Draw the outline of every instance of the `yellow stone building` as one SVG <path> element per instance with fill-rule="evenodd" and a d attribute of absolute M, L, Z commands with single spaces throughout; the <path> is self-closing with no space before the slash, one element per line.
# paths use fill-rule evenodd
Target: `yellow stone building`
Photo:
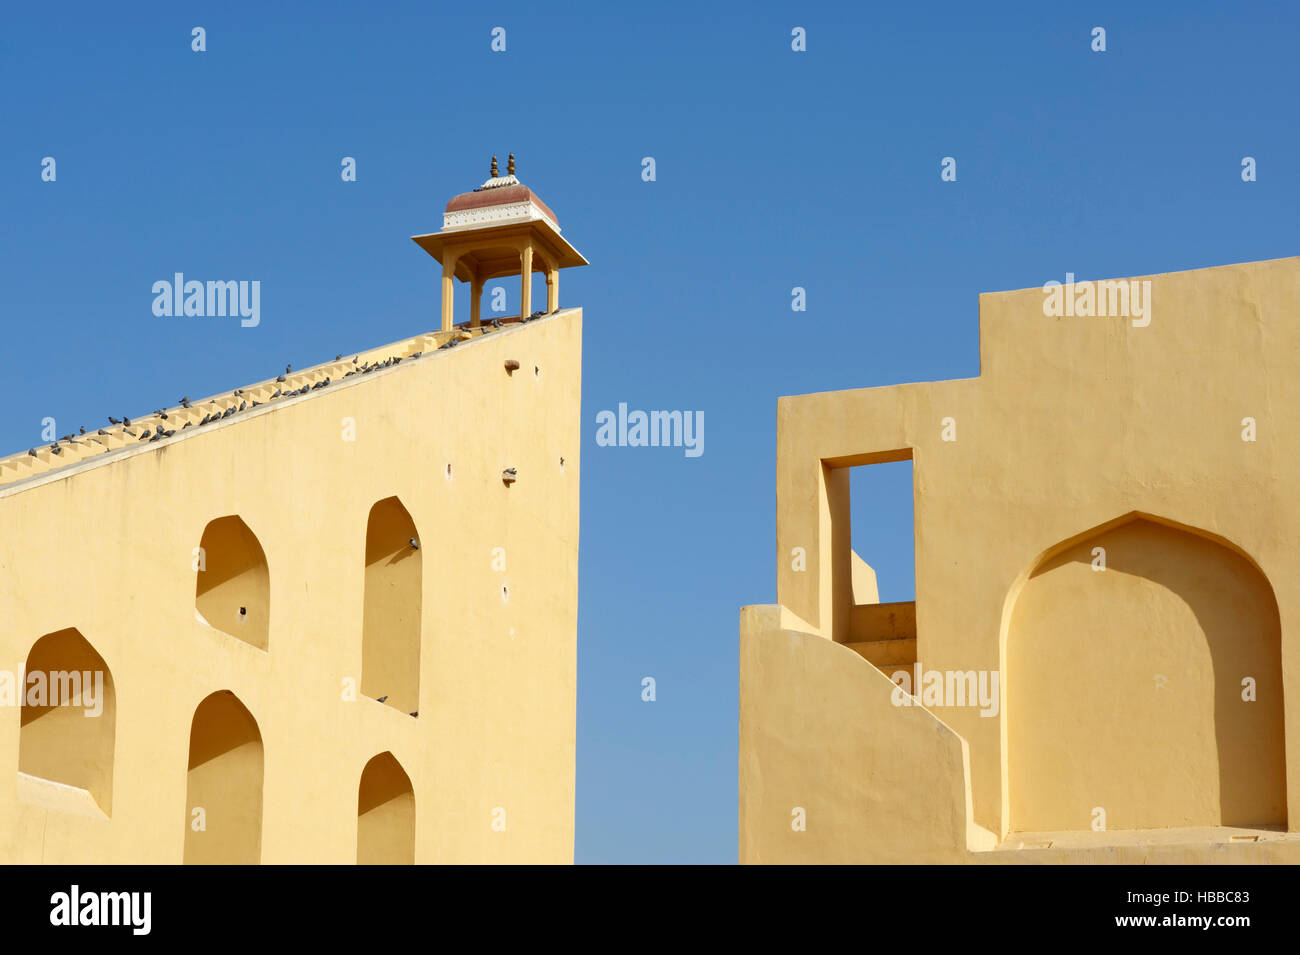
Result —
<path fill-rule="evenodd" d="M 777 605 L 745 607 L 740 616 L 740 861 L 749 863 L 866 862 L 1297 862 L 1300 852 L 1300 739 L 1300 500 L 1294 491 L 1300 461 L 1300 257 L 1109 282 L 1072 283 L 980 297 L 980 377 L 783 398 L 777 403 Z M 879 604 L 870 559 L 850 548 L 849 469 L 900 460 L 913 461 L 916 600 Z"/>
<path fill-rule="evenodd" d="M 448 203 L 442 231 L 413 238 L 441 264 L 442 326 L 433 332 L 63 440 L 0 460 L 0 671 L 0 697 L 11 720 L 0 747 L 12 784 L 0 788 L 0 859 L 12 863 L 571 862 L 573 858 L 582 311 L 558 305 L 558 270 L 587 263 L 564 238 L 552 211 L 512 175 L 498 176 L 494 159 L 492 179 Z M 521 315 L 483 322 L 478 303 L 486 279 L 521 275 Z M 453 278 L 472 285 L 470 319 L 453 322 Z M 547 306 L 531 310 L 532 272 L 546 276 Z"/>

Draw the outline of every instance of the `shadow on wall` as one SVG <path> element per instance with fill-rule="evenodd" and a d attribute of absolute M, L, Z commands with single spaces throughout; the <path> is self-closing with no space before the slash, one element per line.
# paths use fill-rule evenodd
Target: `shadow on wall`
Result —
<path fill-rule="evenodd" d="M 33 684 L 25 681 L 20 717 L 19 772 L 35 779 L 83 790 L 105 816 L 111 816 L 111 809 L 115 732 L 115 689 L 107 664 L 76 629 L 66 629 L 40 637 L 33 646 L 26 661 L 25 674 L 28 682 L 39 673 L 38 684 L 44 684 L 41 694 L 33 699 L 30 693 Z"/>
<path fill-rule="evenodd" d="M 366 538 L 361 692 L 365 695 L 407 713 L 418 711 L 421 625 L 422 550 L 411 544 L 420 540 L 412 518 L 396 496 L 375 503 L 370 512 Z"/>
<path fill-rule="evenodd" d="M 184 857 L 185 864 L 259 864 L 263 777 L 263 746 L 256 720 L 230 690 L 221 690 L 206 697 L 196 709 L 191 728 L 188 771 Z"/>
<path fill-rule="evenodd" d="M 1260 569 L 1232 545 L 1191 528 L 1136 513 L 1081 535 L 1041 560 L 1015 598 L 1007 632 L 1004 660 L 1010 831 L 1033 832 L 1090 829 L 1101 809 L 1107 829 L 1213 826 L 1285 826 L 1287 818 L 1279 614 L 1273 590 Z"/>
<path fill-rule="evenodd" d="M 359 785 L 358 810 L 357 864 L 414 864 L 415 828 L 415 798 L 411 781 L 390 751 L 373 757 L 364 768 Z"/>
<path fill-rule="evenodd" d="M 201 620 L 209 626 L 263 650 L 269 649 L 269 570 L 264 553 L 257 538 L 238 516 L 231 515 L 209 522 L 202 535 L 196 589 L 196 610 Z"/>

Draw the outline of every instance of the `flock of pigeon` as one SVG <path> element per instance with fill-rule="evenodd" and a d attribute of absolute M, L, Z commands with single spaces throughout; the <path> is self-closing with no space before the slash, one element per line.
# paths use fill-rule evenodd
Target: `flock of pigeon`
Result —
<path fill-rule="evenodd" d="M 217 406 L 197 421 L 188 420 L 179 428 L 168 427 L 169 416 L 166 409 L 157 409 L 150 418 L 158 419 L 139 431 L 130 417 L 117 418 L 109 415 L 108 420 L 118 434 L 126 435 L 139 442 L 156 442 L 193 426 L 202 427 L 231 417 L 246 410 L 257 407 L 264 403 L 247 396 L 244 389 L 235 389 L 229 397 L 240 400 L 237 406 L 233 401 L 223 409 Z M 279 386 L 265 401 L 295 397 L 328 387 L 332 380 L 331 376 L 287 390 L 283 386 L 293 372 L 291 365 L 285 365 L 285 371 L 274 380 Z M 47 446 L 52 455 L 62 455 L 65 445 L 82 445 L 81 439 L 103 445 L 106 452 L 114 449 L 98 438 L 111 436 L 110 432 L 101 427 L 91 436 L 83 425 L 76 434 L 68 434 Z M 368 374 L 397 365 L 404 360 L 418 358 L 424 353 L 417 351 L 405 356 L 389 356 L 381 361 L 360 361 L 359 355 L 352 359 L 352 367 L 342 377 Z M 441 350 L 453 348 L 461 342 L 460 336 L 454 335 L 437 348 Z M 493 319 L 482 326 L 482 332 L 503 327 L 502 319 Z M 544 316 L 546 312 L 536 311 L 518 321 L 529 322 Z M 180 399 L 180 409 L 192 409 L 191 399 L 187 396 Z M 26 453 L 32 457 L 38 457 L 37 449 L 33 447 Z M 211 405 L 218 406 L 223 399 L 211 399 Z M 342 361 L 342 354 L 336 355 L 335 362 Z"/>
<path fill-rule="evenodd" d="M 170 420 L 166 409 L 158 409 L 152 414 L 160 422 L 137 433 L 130 417 L 119 418 L 107 416 L 111 425 L 120 427 L 122 433 L 140 442 L 155 442 L 195 425 L 202 427 L 231 417 L 250 408 L 257 407 L 264 402 L 246 397 L 245 389 L 237 388 L 231 393 L 233 398 L 240 399 L 237 407 L 233 402 L 222 410 L 215 410 L 206 414 L 198 422 L 188 421 L 178 429 L 170 428 L 161 423 Z M 354 368 L 346 372 L 345 378 L 357 374 L 366 374 L 402 362 L 402 357 L 391 356 L 383 361 L 359 363 L 359 354 L 352 361 Z M 266 400 L 294 397 L 326 387 L 332 382 L 328 376 L 318 381 L 288 390 L 277 388 Z M 81 426 L 77 435 L 70 434 L 49 445 L 49 450 L 56 455 L 63 453 L 62 441 L 75 445 L 79 437 L 89 437 L 86 428 Z M 274 380 L 283 385 L 292 371 L 292 365 L 286 365 L 284 372 Z M 179 400 L 180 409 L 192 409 L 191 399 L 186 395 Z M 101 428 L 95 433 L 99 436 L 109 436 L 110 432 Z M 36 448 L 30 448 L 27 455 L 37 457 Z M 91 436 L 89 439 L 101 445 L 105 443 Z M 405 357 L 411 358 L 418 357 L 422 351 Z M 342 360 L 342 354 L 336 356 L 336 361 Z M 212 403 L 216 405 L 220 399 L 213 399 Z"/>

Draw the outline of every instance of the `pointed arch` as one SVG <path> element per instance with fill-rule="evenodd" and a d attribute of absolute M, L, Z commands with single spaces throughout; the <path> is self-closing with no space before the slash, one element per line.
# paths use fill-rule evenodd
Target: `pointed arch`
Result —
<path fill-rule="evenodd" d="M 1258 564 L 1237 545 L 1209 532 L 1147 513 L 1131 512 L 1060 542 L 1036 559 L 1014 585 L 1004 608 L 1002 637 L 1004 830 L 1029 832 L 1089 829 L 1101 809 L 1107 830 L 1217 826 L 1285 826 L 1287 820 L 1280 617 L 1272 587 Z"/>
<path fill-rule="evenodd" d="M 264 552 L 256 536 L 238 515 L 229 515 L 209 522 L 203 533 L 197 558 L 196 613 L 200 621 L 211 627 L 263 650 L 268 650 L 270 597 L 269 570 Z"/>
<path fill-rule="evenodd" d="M 191 727 L 187 779 L 184 860 L 185 864 L 256 864 L 260 861 L 264 759 L 262 739 L 256 720 L 234 693 L 225 689 L 208 695 L 196 708 Z"/>
<path fill-rule="evenodd" d="M 419 534 L 409 513 L 396 496 L 379 501 L 372 507 L 369 515 L 365 545 L 365 573 L 361 688 L 363 694 L 407 713 L 418 712 L 421 644 L 422 554 Z"/>
<path fill-rule="evenodd" d="M 409 777 L 391 752 L 384 752 L 372 758 L 364 767 L 359 784 L 358 799 L 357 864 L 413 864 L 415 851 L 415 794 Z"/>
<path fill-rule="evenodd" d="M 22 696 L 19 749 L 19 795 L 24 801 L 79 814 L 111 816 L 115 738 L 115 689 L 111 673 L 103 658 L 75 627 L 43 635 L 29 650 L 21 687 Z"/>

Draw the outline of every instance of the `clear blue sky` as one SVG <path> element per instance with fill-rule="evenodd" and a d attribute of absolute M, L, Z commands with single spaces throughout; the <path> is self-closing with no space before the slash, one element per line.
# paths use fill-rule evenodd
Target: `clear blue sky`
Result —
<path fill-rule="evenodd" d="M 736 852 L 737 618 L 740 605 L 774 601 L 774 423 L 778 395 L 978 375 L 977 293 L 1063 280 L 1135 275 L 1298 254 L 1300 17 L 1293 4 L 1083 4 L 565 3 L 10 4 L 1 36 L 0 309 L 5 339 L 0 452 L 38 444 L 41 418 L 55 416 L 61 432 L 208 393 L 434 328 L 438 304 L 432 263 L 407 236 L 439 229 L 445 200 L 485 179 L 489 155 L 516 152 L 520 176 L 556 210 L 566 235 L 593 263 L 563 275 L 561 302 L 585 308 L 577 861 L 734 862 Z M 262 281 L 262 324 L 155 318 L 150 287 L 173 273 Z M 706 452 L 595 446 L 595 415 L 622 402 L 634 409 L 703 410 Z M 885 597 L 912 595 L 908 507 L 877 507 L 855 527 L 855 544 L 879 570 Z M 906 465 L 878 481 L 906 503 Z M 340 181 L 341 157 L 357 158 L 358 182 Z M 1090 51 L 1092 27 L 1107 28 L 1107 53 Z M 957 182 L 940 182 L 942 157 L 957 158 Z M 1241 182 L 1242 157 L 1257 158 L 1258 182 Z M 791 287 L 807 288 L 807 312 L 791 312 Z M 190 51 L 191 27 L 207 29 L 207 52 Z M 790 50 L 792 27 L 807 28 L 807 53 Z M 490 51 L 492 27 L 506 27 L 507 52 Z M 641 702 L 642 677 L 657 679 L 657 701 Z M 57 159 L 57 182 L 40 181 L 44 156 Z M 641 181 L 642 157 L 656 158 L 657 182 Z"/>

